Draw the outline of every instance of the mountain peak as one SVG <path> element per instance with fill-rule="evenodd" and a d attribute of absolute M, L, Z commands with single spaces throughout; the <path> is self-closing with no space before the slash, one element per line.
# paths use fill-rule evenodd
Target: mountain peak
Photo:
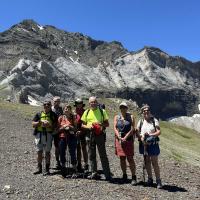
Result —
<path fill-rule="evenodd" d="M 20 28 L 30 31 L 37 31 L 41 29 L 43 29 L 43 27 L 33 20 L 31 19 L 26 19 L 20 22 L 21 23 L 16 24 L 13 26 L 12 26 L 10 30 L 14 30 Z"/>
<path fill-rule="evenodd" d="M 19 23 L 20 24 L 26 26 L 31 26 L 40 25 L 32 19 L 26 19 Z"/>

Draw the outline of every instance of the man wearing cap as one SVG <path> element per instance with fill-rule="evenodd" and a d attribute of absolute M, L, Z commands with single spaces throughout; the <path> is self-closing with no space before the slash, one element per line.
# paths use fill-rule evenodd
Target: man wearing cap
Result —
<path fill-rule="evenodd" d="M 89 134 L 89 157 L 91 165 L 91 170 L 92 172 L 91 179 L 95 179 L 99 178 L 97 171 L 96 150 L 96 146 L 97 146 L 102 166 L 103 170 L 106 180 L 111 181 L 112 179 L 110 170 L 109 163 L 106 151 L 105 142 L 105 136 L 103 133 L 103 129 L 109 126 L 108 118 L 107 114 L 105 110 L 101 110 L 98 106 L 97 98 L 93 96 L 89 98 L 89 104 L 90 108 L 84 112 L 83 117 L 82 115 L 81 119 L 83 122 L 82 127 L 87 130 L 88 130 Z"/>
<path fill-rule="evenodd" d="M 52 134 L 57 124 L 57 117 L 55 113 L 51 111 L 51 100 L 45 100 L 43 103 L 43 111 L 40 112 L 36 114 L 34 118 L 33 117 L 32 125 L 35 129 L 34 131 L 35 139 L 35 143 L 37 151 L 37 157 L 38 167 L 37 165 L 38 170 L 33 174 L 38 174 L 42 173 L 42 167 L 43 151 L 45 151 L 46 166 L 46 170 L 45 174 L 47 175 L 49 174 L 50 162 L 50 153 L 52 145 Z"/>
<path fill-rule="evenodd" d="M 59 149 L 58 144 L 59 146 L 59 135 L 55 132 L 54 131 L 53 137 L 55 149 L 56 166 L 57 169 L 59 169 L 61 168 L 61 166 L 59 158 Z M 57 115 L 57 118 L 63 114 L 63 110 L 61 106 L 60 105 L 60 98 L 59 96 L 55 96 L 53 99 L 52 111 Z"/>
<path fill-rule="evenodd" d="M 83 154 L 84 165 L 83 167 L 84 171 L 88 171 L 88 154 L 86 146 L 86 132 L 82 127 L 82 122 L 81 118 L 85 110 L 84 108 L 85 104 L 84 104 L 82 99 L 78 98 L 75 100 L 74 107 L 76 108 L 75 113 L 76 122 L 77 126 L 77 159 L 78 163 L 77 165 L 77 169 L 80 173 L 82 170 L 82 166 L 81 162 L 82 158 L 82 154 Z M 82 153 L 81 152 L 82 150 Z"/>

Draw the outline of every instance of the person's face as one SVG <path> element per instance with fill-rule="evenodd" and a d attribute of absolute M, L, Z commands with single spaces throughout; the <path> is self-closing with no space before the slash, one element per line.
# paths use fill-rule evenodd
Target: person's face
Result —
<path fill-rule="evenodd" d="M 149 118 L 150 114 L 150 112 L 149 108 L 145 108 L 143 111 L 143 114 L 144 118 Z"/>
<path fill-rule="evenodd" d="M 76 103 L 76 108 L 79 109 L 83 108 L 83 103 Z"/>
<path fill-rule="evenodd" d="M 57 99 L 53 101 L 53 105 L 56 107 L 58 107 L 60 105 L 60 101 L 61 100 Z"/>
<path fill-rule="evenodd" d="M 96 99 L 90 99 L 89 104 L 92 109 L 96 109 L 98 105 L 98 103 Z"/>
<path fill-rule="evenodd" d="M 64 109 L 64 114 L 71 114 L 72 113 L 72 109 L 71 106 L 66 106 Z"/>
<path fill-rule="evenodd" d="M 44 103 L 43 106 L 44 106 L 44 110 L 45 112 L 49 112 L 51 109 L 51 103 Z"/>
<path fill-rule="evenodd" d="M 120 109 L 121 113 L 126 113 L 128 109 L 126 106 L 120 106 Z"/>

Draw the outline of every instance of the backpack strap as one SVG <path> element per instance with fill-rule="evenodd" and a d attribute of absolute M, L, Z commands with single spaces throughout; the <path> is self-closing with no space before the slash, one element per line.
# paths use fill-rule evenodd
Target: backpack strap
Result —
<path fill-rule="evenodd" d="M 151 119 L 151 121 L 153 124 L 155 131 L 156 132 L 155 120 L 153 116 Z"/>
<path fill-rule="evenodd" d="M 87 117 L 90 111 L 90 109 L 87 109 L 86 112 L 86 117 L 85 115 L 86 119 L 87 121 Z"/>
<path fill-rule="evenodd" d="M 104 122 L 104 118 L 103 109 L 99 108 L 100 112 L 101 112 L 102 122 L 103 123 Z"/>
<path fill-rule="evenodd" d="M 141 129 L 143 125 L 144 119 L 145 118 L 141 118 L 140 120 L 139 129 L 140 134 L 141 133 Z"/>

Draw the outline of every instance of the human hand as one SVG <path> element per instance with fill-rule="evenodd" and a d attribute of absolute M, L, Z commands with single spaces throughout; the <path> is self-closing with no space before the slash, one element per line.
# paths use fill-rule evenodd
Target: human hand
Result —
<path fill-rule="evenodd" d="M 91 131 L 93 129 L 93 125 L 89 125 L 88 124 L 87 129 Z"/>
<path fill-rule="evenodd" d="M 76 134 L 78 137 L 81 133 L 81 131 L 77 131 Z"/>
<path fill-rule="evenodd" d="M 47 127 L 51 126 L 50 125 L 49 121 L 45 120 L 41 120 L 41 123 L 42 127 L 46 128 Z"/>
<path fill-rule="evenodd" d="M 126 140 L 125 138 L 121 138 L 121 142 L 123 143 L 127 141 Z"/>
<path fill-rule="evenodd" d="M 153 136 L 155 134 L 151 133 L 148 133 L 148 136 Z"/>
<path fill-rule="evenodd" d="M 69 126 L 65 125 L 64 126 L 64 130 L 68 131 L 70 128 Z"/>

